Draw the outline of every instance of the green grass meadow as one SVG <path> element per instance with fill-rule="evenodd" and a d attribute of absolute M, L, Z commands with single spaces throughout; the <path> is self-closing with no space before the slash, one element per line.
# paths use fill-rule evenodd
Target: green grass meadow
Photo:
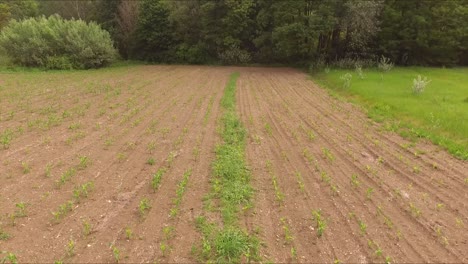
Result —
<path fill-rule="evenodd" d="M 364 79 L 359 78 L 355 70 L 333 69 L 328 72 L 315 73 L 312 78 L 323 87 L 330 89 L 331 94 L 337 93 L 356 103 L 364 106 L 368 111 L 369 117 L 378 122 L 383 122 L 387 129 L 399 132 L 403 136 L 416 140 L 418 138 L 427 138 L 437 144 L 442 146 L 455 156 L 464 160 L 468 160 L 468 68 L 454 68 L 398 67 L 385 74 L 376 69 L 363 69 Z M 413 81 L 418 75 L 425 76 L 431 81 L 421 94 L 414 94 L 412 90 Z M 353 74 L 350 88 L 343 88 L 344 81 L 339 77 L 347 73 Z"/>

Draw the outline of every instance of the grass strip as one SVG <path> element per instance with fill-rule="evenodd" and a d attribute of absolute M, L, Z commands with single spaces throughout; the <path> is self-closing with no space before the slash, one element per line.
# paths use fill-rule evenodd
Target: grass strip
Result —
<path fill-rule="evenodd" d="M 220 133 L 223 143 L 216 148 L 216 157 L 213 163 L 212 196 L 219 201 L 217 209 L 221 212 L 223 222 L 222 226 L 218 226 L 214 223 L 209 222 L 205 217 L 201 216 L 196 219 L 196 224 L 198 229 L 203 235 L 201 244 L 198 248 L 194 248 L 195 255 L 203 261 L 210 262 L 227 262 L 234 263 L 254 261 L 259 261 L 259 255 L 258 251 L 260 243 L 257 237 L 240 228 L 238 224 L 238 215 L 241 208 L 251 207 L 251 200 L 253 193 L 253 189 L 250 184 L 250 173 L 246 165 L 245 157 L 246 131 L 236 113 L 236 104 L 235 100 L 236 86 L 236 82 L 240 73 L 232 73 L 225 89 L 221 104 L 224 111 L 222 119 L 222 129 Z"/>

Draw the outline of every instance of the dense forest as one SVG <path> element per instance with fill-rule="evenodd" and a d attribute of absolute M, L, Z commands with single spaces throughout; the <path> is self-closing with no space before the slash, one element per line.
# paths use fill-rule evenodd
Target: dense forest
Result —
<path fill-rule="evenodd" d="M 306 65 L 314 62 L 328 63 L 349 59 L 356 59 L 372 61 L 383 55 L 400 65 L 420 65 L 451 66 L 468 64 L 468 1 L 464 0 L 300 0 L 283 1 L 263 0 L 166 0 L 116 1 L 100 0 L 42 1 L 36 0 L 16 1 L 0 0 L 0 28 L 14 20 L 57 14 L 66 19 L 80 19 L 86 21 L 94 21 L 109 32 L 122 58 L 146 60 L 155 62 L 200 64 L 207 63 L 239 64 L 248 63 Z"/>

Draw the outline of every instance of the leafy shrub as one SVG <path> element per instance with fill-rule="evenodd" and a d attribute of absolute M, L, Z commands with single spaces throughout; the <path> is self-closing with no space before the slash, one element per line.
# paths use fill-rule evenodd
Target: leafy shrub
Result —
<path fill-rule="evenodd" d="M 87 23 L 81 20 L 65 20 L 56 14 L 47 18 L 43 16 L 38 18 L 31 18 L 20 21 L 12 20 L 2 31 L 0 37 L 0 45 L 6 52 L 14 64 L 31 67 L 42 67 L 52 69 L 69 69 L 74 68 L 79 69 L 98 68 L 108 65 L 113 59 L 116 53 L 111 39 L 109 33 L 93 22 Z"/>
<path fill-rule="evenodd" d="M 412 87 L 414 95 L 415 94 L 421 94 L 429 83 L 430 83 L 431 80 L 428 80 L 427 77 L 423 77 L 420 75 L 418 75 L 418 77 L 414 79 L 413 80 L 413 87 Z"/>

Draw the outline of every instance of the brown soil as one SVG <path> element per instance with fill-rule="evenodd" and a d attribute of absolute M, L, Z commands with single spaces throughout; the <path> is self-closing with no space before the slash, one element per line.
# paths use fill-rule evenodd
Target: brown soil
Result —
<path fill-rule="evenodd" d="M 353 263 L 384 262 L 386 257 L 393 262 L 468 262 L 468 235 L 467 184 L 463 182 L 467 176 L 467 164 L 454 158 L 427 142 L 421 142 L 410 148 L 408 142 L 393 133 L 384 131 L 380 126 L 370 121 L 357 107 L 333 98 L 309 80 L 306 75 L 291 69 L 256 69 L 241 70 L 237 95 L 240 114 L 249 131 L 248 162 L 252 168 L 253 184 L 257 190 L 255 215 L 246 219 L 247 226 L 261 229 L 261 240 L 265 242 L 264 256 L 274 262 L 332 262 L 336 260 Z M 312 211 L 320 209 L 327 224 L 322 236 L 318 237 L 316 223 L 312 218 Z M 277 177 L 279 192 L 284 193 L 284 202 L 278 202 L 272 177 Z M 285 239 L 285 221 L 293 239 Z M 352 184 L 352 174 L 357 175 L 357 182 Z M 291 247 L 297 251 L 297 258 L 293 256 Z M 271 162 L 271 170 L 266 169 L 267 161 Z M 366 227 L 361 231 L 359 223 Z M 373 193 L 367 197 L 367 190 Z M 301 191 L 300 182 L 304 185 Z"/>
<path fill-rule="evenodd" d="M 412 144 L 372 123 L 357 107 L 333 98 L 309 80 L 305 74 L 291 69 L 178 66 L 139 66 L 127 68 L 69 73 L 0 74 L 0 134 L 8 129 L 15 134 L 7 150 L 0 145 L 0 230 L 11 235 L 9 240 L 0 240 L 0 251 L 14 252 L 20 262 L 115 262 L 110 244 L 119 250 L 121 262 L 196 262 L 190 250 L 201 240 L 193 219 L 204 212 L 203 197 L 210 192 L 211 165 L 219 139 L 217 131 L 221 115 L 220 100 L 231 72 L 240 71 L 237 87 L 237 107 L 248 132 L 247 156 L 256 193 L 252 211 L 244 216 L 243 226 L 253 232 L 257 232 L 264 245 L 261 249 L 263 259 L 275 262 L 383 262 L 387 256 L 396 262 L 467 262 L 468 235 L 467 184 L 467 165 L 427 142 Z M 57 222 L 52 215 L 60 206 L 73 198 L 73 188 L 90 181 L 94 181 L 94 189 Z M 189 168 L 192 172 L 177 215 L 170 217 L 179 183 Z M 319 237 L 311 211 L 320 209 L 327 223 L 323 236 Z M 150 184 L 152 176 L 161 167 L 167 167 L 158 190 L 152 191 Z M 69 168 L 76 168 L 75 176 L 58 187 L 57 182 Z M 150 201 L 151 207 L 143 217 L 137 207 L 144 197 Z M 77 168 L 80 156 L 87 156 L 90 162 L 86 168 Z M 15 203 L 27 203 L 25 215 L 21 217 Z M 84 235 L 84 221 L 91 225 L 90 234 Z M 358 185 L 351 182 L 353 173 L 357 175 Z M 74 250 L 68 250 L 69 241 L 74 241 Z M 45 170 L 49 163 L 51 169 L 49 177 Z M 147 164 L 149 157 L 154 159 L 154 165 Z M 359 223 L 366 225 L 365 232 L 361 231 Z M 170 248 L 163 254 L 161 245 Z M 275 192 L 273 177 L 278 184 Z M 282 202 L 276 198 L 285 195 Z"/>

